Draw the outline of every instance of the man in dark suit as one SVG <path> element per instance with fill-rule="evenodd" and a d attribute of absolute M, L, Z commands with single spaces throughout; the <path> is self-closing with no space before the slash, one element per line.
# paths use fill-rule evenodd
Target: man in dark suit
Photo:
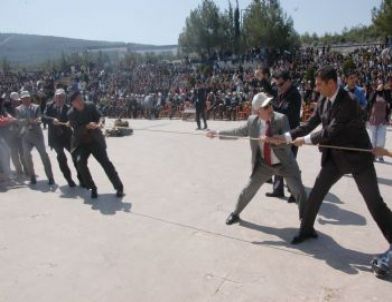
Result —
<path fill-rule="evenodd" d="M 261 68 L 256 69 L 254 75 L 255 79 L 252 84 L 253 87 L 261 89 L 261 91 L 266 93 L 269 95 L 276 97 L 277 93 L 276 89 L 273 88 L 271 84 L 270 73 L 270 72 L 269 68 L 265 67 Z"/>
<path fill-rule="evenodd" d="M 268 97 L 265 93 L 260 93 L 254 96 L 252 103 L 253 109 L 258 114 L 250 116 L 246 124 L 242 127 L 226 131 L 209 131 L 207 136 L 211 138 L 216 136 L 223 139 L 227 136 L 260 138 L 260 140 L 254 139 L 251 140 L 252 161 L 252 173 L 248 183 L 239 196 L 237 202 L 235 209 L 226 220 L 226 224 L 230 225 L 239 221 L 239 215 L 255 195 L 260 187 L 273 175 L 280 175 L 285 178 L 290 189 L 298 202 L 299 208 L 299 216 L 301 219 L 306 200 L 306 193 L 302 182 L 299 168 L 297 162 L 292 153 L 290 146 L 285 144 L 278 146 L 269 144 L 269 138 L 273 135 L 282 134 L 289 130 L 288 120 L 286 116 L 280 113 L 274 112 L 271 104 L 272 98 Z"/>
<path fill-rule="evenodd" d="M 289 123 L 290 129 L 294 129 L 300 125 L 301 96 L 297 88 L 293 85 L 290 73 L 287 71 L 281 71 L 274 75 L 278 89 L 278 94 L 273 103 L 274 110 L 287 116 Z M 276 175 L 273 182 L 273 192 L 269 193 L 266 193 L 266 196 L 271 197 L 277 197 L 281 198 L 284 197 L 284 184 L 283 177 Z M 297 157 L 298 147 L 292 146 L 292 151 L 295 157 Z M 288 201 L 290 203 L 295 202 L 293 195 L 291 194 Z"/>
<path fill-rule="evenodd" d="M 98 196 L 97 189 L 87 165 L 88 158 L 92 154 L 99 163 L 101 165 L 116 191 L 116 196 L 120 197 L 124 196 L 123 185 L 114 166 L 107 156 L 106 145 L 105 139 L 100 128 L 102 127 L 101 115 L 94 104 L 90 102 L 85 102 L 80 92 L 76 91 L 70 94 L 70 100 L 72 107 L 68 113 L 69 122 L 74 131 L 73 133 L 71 145 L 71 151 L 76 160 L 77 169 L 81 176 L 84 185 L 91 190 L 91 198 L 97 198 Z"/>
<path fill-rule="evenodd" d="M 392 213 L 381 197 L 377 181 L 376 173 L 373 162 L 372 146 L 370 142 L 362 116 L 362 110 L 353 96 L 348 92 L 338 86 L 337 81 L 337 71 L 332 67 L 324 67 L 318 71 L 316 79 L 316 87 L 323 97 L 319 102 L 313 114 L 305 124 L 285 134 L 286 142 L 291 142 L 297 146 L 302 146 L 304 143 L 366 149 L 370 152 L 347 151 L 331 148 L 320 148 L 322 155 L 321 169 L 307 201 L 299 233 L 293 240 L 292 244 L 298 244 L 308 239 L 318 237 L 313 227 L 315 219 L 324 198 L 332 186 L 345 174 L 352 174 L 360 192 L 361 193 L 372 216 L 388 242 L 392 244 Z M 320 123 L 323 129 L 311 133 Z M 284 138 L 277 138 L 277 140 L 284 140 Z"/>
<path fill-rule="evenodd" d="M 201 126 L 200 117 L 202 117 L 204 124 L 204 128 L 202 129 L 207 129 L 206 115 L 205 112 L 206 104 L 207 92 L 205 88 L 203 86 L 201 82 L 197 82 L 197 83 L 194 90 L 193 100 L 195 107 L 196 111 L 196 115 L 197 129 L 195 130 L 201 130 Z"/>
<path fill-rule="evenodd" d="M 57 155 L 57 160 L 61 171 L 70 187 L 75 187 L 76 185 L 72 178 L 71 172 L 67 163 L 67 158 L 65 154 L 64 149 L 70 152 L 72 131 L 66 124 L 68 120 L 67 114 L 70 108 L 65 102 L 66 94 L 64 89 L 57 89 L 55 93 L 55 97 L 54 101 L 47 104 L 42 120 L 48 124 L 48 145 L 53 149 L 54 149 Z M 83 187 L 83 183 L 79 176 L 80 183 Z M 75 169 L 76 167 L 76 162 L 74 161 Z"/>

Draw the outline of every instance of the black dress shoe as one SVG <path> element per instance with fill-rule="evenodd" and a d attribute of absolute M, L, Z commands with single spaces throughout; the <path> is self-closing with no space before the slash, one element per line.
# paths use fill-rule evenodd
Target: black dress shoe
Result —
<path fill-rule="evenodd" d="M 125 196 L 125 192 L 124 194 L 123 189 L 119 189 L 121 190 L 117 190 L 116 193 L 116 197 L 120 198 Z"/>
<path fill-rule="evenodd" d="M 72 188 L 76 187 L 76 184 L 72 179 L 68 181 L 68 186 Z"/>
<path fill-rule="evenodd" d="M 31 185 L 35 185 L 37 182 L 36 178 L 35 177 L 31 177 L 30 179 L 30 183 Z"/>
<path fill-rule="evenodd" d="M 296 203 L 296 201 L 294 197 L 294 196 L 291 195 L 288 200 L 287 202 L 290 203 Z"/>
<path fill-rule="evenodd" d="M 53 178 L 50 178 L 48 181 L 48 185 L 54 185 L 55 183 L 55 182 Z"/>
<path fill-rule="evenodd" d="M 273 184 L 273 182 L 272 178 L 268 180 L 267 179 L 266 183 Z"/>
<path fill-rule="evenodd" d="M 93 188 L 92 190 L 91 188 L 91 198 L 94 199 L 98 198 L 97 188 Z"/>
<path fill-rule="evenodd" d="M 231 213 L 226 220 L 226 224 L 229 225 L 231 225 L 235 223 L 239 222 L 240 218 L 239 216 L 233 213 Z"/>
<path fill-rule="evenodd" d="M 284 196 L 285 198 L 284 193 L 271 192 L 271 193 L 269 192 L 265 194 L 268 198 L 269 197 L 284 198 Z"/>
<path fill-rule="evenodd" d="M 296 236 L 292 239 L 291 244 L 295 245 L 303 242 L 310 239 L 314 239 L 318 238 L 318 236 L 317 232 L 313 229 L 309 232 L 303 233 L 301 232 Z"/>

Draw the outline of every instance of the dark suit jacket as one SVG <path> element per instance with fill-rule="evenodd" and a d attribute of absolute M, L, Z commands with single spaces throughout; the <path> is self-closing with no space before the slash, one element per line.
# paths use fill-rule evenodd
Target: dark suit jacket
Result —
<path fill-rule="evenodd" d="M 106 144 L 105 139 L 102 133 L 101 129 L 87 129 L 86 126 L 91 122 L 99 123 L 101 116 L 101 114 L 96 107 L 94 103 L 86 102 L 84 110 L 80 112 L 72 108 L 68 112 L 68 118 L 70 122 L 73 129 L 74 129 L 71 141 L 71 152 L 73 152 L 79 147 L 85 144 L 97 144 L 97 147 L 106 148 Z"/>
<path fill-rule="evenodd" d="M 60 114 L 58 111 L 54 101 L 47 104 L 44 113 L 42 120 L 48 123 L 48 143 L 50 147 L 54 148 L 62 146 L 66 146 L 70 147 L 71 141 L 72 130 L 70 128 L 63 126 L 57 126 L 53 125 L 53 121 L 56 117 L 60 122 L 68 122 L 67 114 L 71 106 L 64 104 L 62 108 Z"/>
<path fill-rule="evenodd" d="M 300 124 L 301 96 L 296 87 L 292 85 L 286 92 L 282 94 L 277 96 L 273 103 L 274 110 L 287 116 L 289 123 L 291 129 L 297 128 Z"/>
<path fill-rule="evenodd" d="M 324 109 L 326 98 L 322 98 L 318 103 L 317 107 L 310 119 L 303 125 L 291 131 L 290 133 L 293 139 L 307 135 L 322 123 L 322 129 L 311 134 L 311 140 L 313 144 L 330 145 L 370 149 L 372 148 L 363 119 L 363 112 L 357 102 L 352 98 L 350 94 L 340 87 L 337 96 L 328 114 Z M 322 155 L 322 167 L 331 159 L 342 173 L 354 173 L 367 168 L 373 164 L 373 157 L 372 153 L 348 151 L 344 151 L 326 148 L 320 148 Z"/>
<path fill-rule="evenodd" d="M 206 89 L 202 88 L 198 88 L 200 89 L 195 89 L 194 93 L 194 97 L 193 100 L 196 108 L 201 109 L 202 109 L 205 107 L 206 103 L 207 93 Z"/>

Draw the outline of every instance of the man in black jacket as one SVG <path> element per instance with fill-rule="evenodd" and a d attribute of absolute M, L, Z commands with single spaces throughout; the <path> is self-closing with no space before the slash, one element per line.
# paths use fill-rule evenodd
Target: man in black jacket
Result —
<path fill-rule="evenodd" d="M 273 104 L 274 110 L 287 116 L 289 121 L 290 129 L 294 129 L 300 125 L 301 96 L 297 88 L 293 85 L 289 71 L 281 71 L 274 75 L 278 89 L 278 94 Z M 281 198 L 284 197 L 284 184 L 283 177 L 279 176 L 274 176 L 273 187 L 273 193 L 266 193 L 266 196 L 271 197 L 277 197 Z M 298 149 L 296 146 L 292 146 L 292 151 L 296 159 Z M 290 203 L 295 202 L 293 195 L 291 194 L 288 201 Z"/>
<path fill-rule="evenodd" d="M 48 124 L 48 145 L 53 149 L 54 149 L 57 155 L 57 160 L 61 171 L 70 187 L 75 187 L 76 185 L 72 178 L 71 172 L 67 163 L 67 158 L 65 154 L 64 149 L 70 152 L 72 131 L 69 126 L 67 126 L 68 119 L 67 114 L 70 108 L 65 102 L 66 94 L 64 89 L 57 89 L 55 93 L 55 97 L 54 101 L 47 104 L 42 120 Z M 85 186 L 81 180 L 79 173 L 78 176 L 81 186 Z M 76 163 L 74 159 L 74 164 L 76 169 Z"/>
<path fill-rule="evenodd" d="M 204 124 L 204 128 L 202 129 L 207 129 L 206 115 L 205 112 L 206 104 L 207 92 L 205 88 L 203 86 L 201 82 L 198 82 L 195 87 L 194 91 L 193 100 L 196 110 L 196 115 L 197 129 L 195 130 L 201 130 L 201 126 L 200 117 L 202 117 Z"/>
<path fill-rule="evenodd" d="M 332 67 L 324 67 L 317 72 L 316 85 L 318 90 L 323 97 L 319 102 L 316 109 L 310 119 L 303 125 L 285 134 L 284 138 L 276 138 L 282 141 L 291 142 L 299 147 L 305 143 L 353 148 L 359 148 L 369 150 L 369 152 L 348 151 L 331 148 L 320 147 L 322 154 L 321 169 L 308 199 L 301 224 L 299 234 L 293 239 L 292 243 L 297 244 L 311 238 L 316 238 L 317 234 L 313 226 L 322 202 L 332 186 L 345 174 L 352 174 L 360 192 L 363 197 L 372 216 L 388 242 L 392 244 L 392 213 L 381 197 L 378 185 L 371 145 L 362 116 L 362 110 L 351 94 L 338 86 L 337 81 L 337 71 Z M 311 133 L 321 123 L 322 129 Z"/>
<path fill-rule="evenodd" d="M 69 122 L 74 131 L 73 133 L 71 145 L 71 151 L 76 161 L 77 169 L 81 176 L 84 185 L 91 190 L 91 198 L 97 198 L 98 196 L 97 189 L 87 165 L 88 158 L 92 154 L 99 163 L 101 165 L 116 191 L 116 196 L 120 197 L 124 196 L 123 185 L 114 166 L 108 157 L 106 150 L 106 144 L 105 139 L 100 128 L 102 127 L 101 115 L 94 104 L 90 102 L 85 102 L 80 92 L 76 91 L 71 94 L 70 99 L 72 106 L 68 113 Z"/>

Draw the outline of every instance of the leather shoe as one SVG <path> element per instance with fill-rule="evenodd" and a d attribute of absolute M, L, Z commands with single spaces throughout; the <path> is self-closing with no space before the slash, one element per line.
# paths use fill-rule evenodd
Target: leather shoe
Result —
<path fill-rule="evenodd" d="M 124 194 L 123 189 L 120 189 L 116 191 L 116 197 L 120 198 L 125 196 L 125 192 Z"/>
<path fill-rule="evenodd" d="M 295 245 L 303 242 L 310 239 L 314 239 L 318 238 L 318 236 L 317 232 L 313 229 L 309 232 L 301 232 L 300 230 L 300 233 L 292 239 L 291 244 Z"/>
<path fill-rule="evenodd" d="M 294 197 L 294 196 L 291 195 L 288 200 L 287 202 L 290 203 L 296 203 L 296 201 Z"/>
<path fill-rule="evenodd" d="M 35 185 L 37 182 L 36 178 L 35 177 L 31 177 L 30 182 L 31 185 Z"/>
<path fill-rule="evenodd" d="M 92 188 L 91 191 L 91 198 L 94 199 L 98 198 L 97 188 Z"/>
<path fill-rule="evenodd" d="M 226 220 L 226 224 L 229 225 L 231 225 L 235 223 L 239 222 L 240 219 L 239 216 L 233 213 L 231 213 Z"/>
<path fill-rule="evenodd" d="M 54 185 L 55 183 L 55 182 L 53 178 L 50 178 L 48 181 L 48 185 Z"/>
<path fill-rule="evenodd" d="M 284 195 L 284 193 L 270 192 L 269 192 L 265 194 L 267 197 L 271 197 L 282 198 L 286 197 Z"/>
<path fill-rule="evenodd" d="M 76 186 L 76 183 L 71 179 L 66 182 L 68 182 L 68 186 L 72 188 Z"/>

